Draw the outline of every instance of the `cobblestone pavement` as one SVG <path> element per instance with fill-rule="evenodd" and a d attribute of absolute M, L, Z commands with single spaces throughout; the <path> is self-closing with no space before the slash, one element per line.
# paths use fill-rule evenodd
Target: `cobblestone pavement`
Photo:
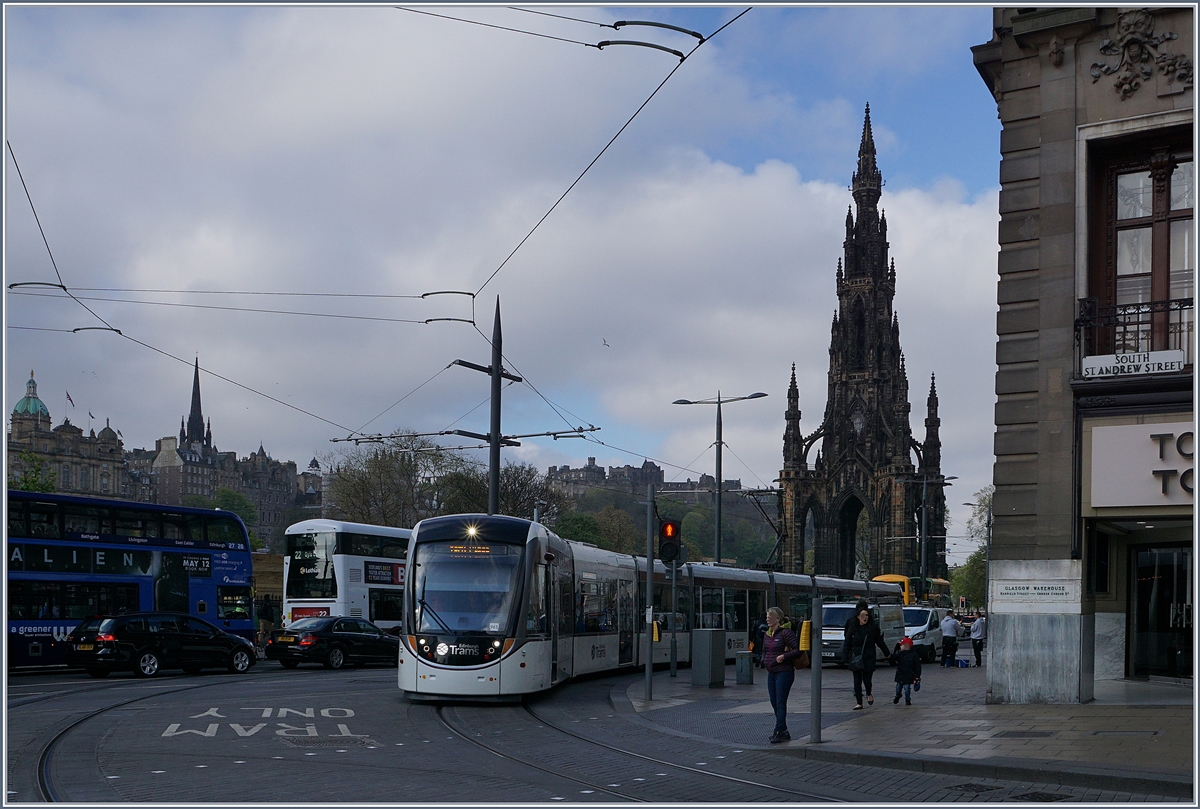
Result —
<path fill-rule="evenodd" d="M 822 745 L 810 745 L 811 671 L 799 671 L 789 701 L 789 727 L 794 741 L 772 748 L 791 755 L 940 772 L 1019 775 L 1083 786 L 1107 788 L 1108 792 L 1189 794 L 1193 773 L 1193 696 L 1190 686 L 1150 683 L 1099 683 L 1095 702 L 1084 705 L 985 705 L 986 668 L 947 668 L 924 666 L 922 690 L 913 694 L 913 705 L 893 704 L 894 670 L 885 666 L 874 672 L 875 704 L 855 712 L 849 671 L 828 665 L 822 671 Z M 634 682 L 620 695 L 638 715 L 672 732 L 765 747 L 774 722 L 765 686 L 766 671 L 755 669 L 755 685 L 737 685 L 734 668 L 729 666 L 725 688 L 692 687 L 689 670 L 681 669 L 676 679 L 657 671 L 652 702 L 644 702 L 644 682 Z"/>

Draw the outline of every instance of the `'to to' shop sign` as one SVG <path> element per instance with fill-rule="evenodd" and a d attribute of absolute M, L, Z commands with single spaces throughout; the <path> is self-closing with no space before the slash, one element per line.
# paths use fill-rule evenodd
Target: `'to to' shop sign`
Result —
<path fill-rule="evenodd" d="M 1194 433 L 1193 422 L 1183 422 L 1093 427 L 1091 434 L 1091 507 L 1192 505 L 1194 500 Z"/>

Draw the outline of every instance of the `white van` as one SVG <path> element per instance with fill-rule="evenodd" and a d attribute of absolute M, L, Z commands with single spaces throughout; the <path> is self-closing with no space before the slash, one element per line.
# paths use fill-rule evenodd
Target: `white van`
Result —
<path fill-rule="evenodd" d="M 822 624 L 821 643 L 821 653 L 822 661 L 845 665 L 842 656 L 846 623 L 854 614 L 855 603 L 825 604 Z M 879 626 L 885 644 L 891 653 L 897 650 L 899 642 L 905 635 L 905 621 L 902 607 L 898 605 L 887 605 L 871 604 L 869 608 L 875 621 Z M 879 659 L 880 664 L 886 661 Z"/>
<path fill-rule="evenodd" d="M 905 634 L 913 641 L 914 647 L 923 662 L 930 663 L 934 662 L 942 647 L 942 635 L 940 624 L 944 611 L 935 608 L 916 606 L 903 607 Z"/>

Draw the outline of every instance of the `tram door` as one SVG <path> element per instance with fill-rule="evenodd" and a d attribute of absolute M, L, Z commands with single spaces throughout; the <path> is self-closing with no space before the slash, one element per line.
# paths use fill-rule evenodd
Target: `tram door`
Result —
<path fill-rule="evenodd" d="M 559 665 L 558 661 L 559 633 L 559 614 L 561 607 L 558 599 L 555 579 L 556 567 L 552 565 L 538 565 L 541 571 L 543 580 L 543 591 L 546 602 L 546 619 L 550 642 L 550 660 L 551 680 L 552 684 L 558 681 Z"/>
<path fill-rule="evenodd" d="M 634 634 L 636 602 L 636 582 L 629 580 L 618 580 L 618 603 L 619 665 L 632 664 L 634 659 Z"/>

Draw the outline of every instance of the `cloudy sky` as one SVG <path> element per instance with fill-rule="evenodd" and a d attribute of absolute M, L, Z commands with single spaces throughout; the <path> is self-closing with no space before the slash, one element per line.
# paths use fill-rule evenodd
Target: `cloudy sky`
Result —
<path fill-rule="evenodd" d="M 970 46 L 991 39 L 988 7 L 755 8 L 695 50 L 686 61 L 647 47 L 586 45 L 626 38 L 691 52 L 697 40 L 662 28 L 597 26 L 623 19 L 666 22 L 710 35 L 744 8 L 536 7 L 543 15 L 507 8 L 423 6 L 424 11 L 545 35 L 541 37 L 388 7 L 5 7 L 5 281 L 59 283 L 12 158 L 18 162 L 63 282 L 94 314 L 50 287 L 22 287 L 5 295 L 5 412 L 21 397 L 31 368 L 54 421 L 120 429 L 127 449 L 176 433 L 189 407 L 193 360 L 200 359 L 204 407 L 218 448 L 245 455 L 259 447 L 303 466 L 352 432 L 488 430 L 487 378 L 449 363 L 459 358 L 487 365 L 493 311 L 500 297 L 508 369 L 528 380 L 505 390 L 503 432 L 514 435 L 596 424 L 593 441 L 530 439 L 504 456 L 539 466 L 660 462 L 671 481 L 713 471 L 713 408 L 671 406 L 676 398 L 770 394 L 725 408 L 725 477 L 769 487 L 780 470 L 787 382 L 796 363 L 805 433 L 817 429 L 823 414 L 835 280 L 864 105 L 870 102 L 898 287 L 895 302 L 910 378 L 914 435 L 921 438 L 930 373 L 938 374 L 945 474 L 961 478 L 948 493 L 955 535 L 965 533 L 965 500 L 991 480 L 999 125 L 993 100 L 972 65 Z M 511 252 L 669 73 L 671 78 L 519 250 Z M 421 297 L 443 289 L 477 294 Z"/>

